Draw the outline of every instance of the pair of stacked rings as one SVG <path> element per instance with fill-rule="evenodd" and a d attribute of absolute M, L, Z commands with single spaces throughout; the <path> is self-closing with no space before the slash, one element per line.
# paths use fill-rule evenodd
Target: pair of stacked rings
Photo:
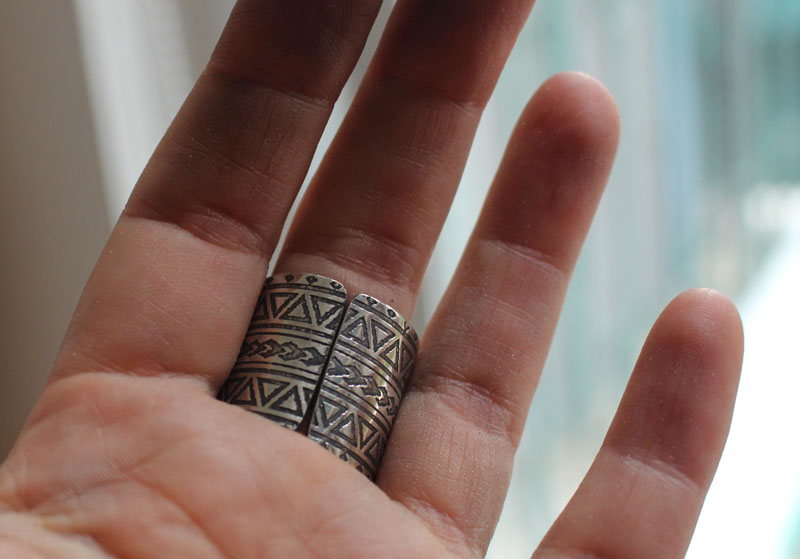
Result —
<path fill-rule="evenodd" d="M 219 399 L 258 414 L 312 439 L 370 478 L 374 479 L 390 434 L 418 348 L 418 338 L 410 324 L 391 307 L 367 295 L 358 295 L 349 302 L 345 288 L 340 282 L 322 276 L 307 274 L 284 274 L 269 277 L 265 283 L 235 365 L 219 393 Z"/>

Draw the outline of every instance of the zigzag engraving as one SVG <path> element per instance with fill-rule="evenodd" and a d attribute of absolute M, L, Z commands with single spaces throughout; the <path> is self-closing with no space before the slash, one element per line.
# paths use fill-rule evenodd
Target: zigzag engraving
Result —
<path fill-rule="evenodd" d="M 397 405 L 395 397 L 389 395 L 385 387 L 377 385 L 373 377 L 368 375 L 363 375 L 356 366 L 350 365 L 345 365 L 335 356 L 333 356 L 327 369 L 326 376 L 341 378 L 348 386 L 360 388 L 362 394 L 378 398 L 376 402 L 379 406 L 387 408 L 386 412 L 389 417 L 394 417 L 397 411 Z"/>
<path fill-rule="evenodd" d="M 312 347 L 301 348 L 292 341 L 280 343 L 273 339 L 269 338 L 260 340 L 256 338 L 243 341 L 239 354 L 238 359 L 259 356 L 265 358 L 278 357 L 284 361 L 290 361 L 297 360 L 308 366 L 321 365 L 325 362 L 325 356 L 320 353 L 316 348 Z"/>
<path fill-rule="evenodd" d="M 228 380 L 219 392 L 219 398 L 259 414 L 288 428 L 302 432 L 371 478 L 375 475 L 401 402 L 403 386 L 417 352 L 418 337 L 412 328 L 394 309 L 367 295 L 357 295 L 348 305 L 345 287 L 335 280 L 308 274 L 285 274 L 267 278 L 257 303 L 248 333 L 241 346 L 238 359 Z"/>

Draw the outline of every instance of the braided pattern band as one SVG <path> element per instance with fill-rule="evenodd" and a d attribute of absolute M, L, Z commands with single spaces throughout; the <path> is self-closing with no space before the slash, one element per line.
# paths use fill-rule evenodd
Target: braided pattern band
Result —
<path fill-rule="evenodd" d="M 358 295 L 347 306 L 347 293 L 339 282 L 321 276 L 305 274 L 286 274 L 269 277 L 266 281 L 236 363 L 219 394 L 219 399 L 252 411 L 308 436 L 372 479 L 376 473 L 403 395 L 404 387 L 417 352 L 418 338 L 412 327 L 394 309 L 367 295 Z"/>

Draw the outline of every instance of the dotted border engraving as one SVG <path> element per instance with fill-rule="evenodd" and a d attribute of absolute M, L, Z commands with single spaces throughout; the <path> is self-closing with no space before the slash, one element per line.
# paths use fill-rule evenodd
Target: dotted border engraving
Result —
<path fill-rule="evenodd" d="M 405 385 L 417 354 L 418 338 L 410 324 L 392 308 L 367 295 L 357 295 L 348 306 L 346 290 L 339 282 L 322 276 L 307 274 L 284 274 L 267 277 L 234 368 L 218 394 L 219 399 L 244 408 L 308 436 L 370 478 L 374 479 L 403 396 Z"/>

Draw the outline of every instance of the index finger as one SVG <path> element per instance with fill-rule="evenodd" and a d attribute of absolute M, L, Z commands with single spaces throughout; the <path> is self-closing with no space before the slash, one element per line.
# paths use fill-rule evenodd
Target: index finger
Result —
<path fill-rule="evenodd" d="M 357 60 L 380 5 L 380 0 L 355 0 L 344 2 L 240 0 L 234 9 L 211 60 L 144 171 L 84 291 L 56 365 L 56 377 L 84 371 L 124 371 L 142 375 L 168 374 L 194 378 L 211 385 L 221 382 L 230 369 L 266 273 L 267 263 L 339 92 Z"/>

